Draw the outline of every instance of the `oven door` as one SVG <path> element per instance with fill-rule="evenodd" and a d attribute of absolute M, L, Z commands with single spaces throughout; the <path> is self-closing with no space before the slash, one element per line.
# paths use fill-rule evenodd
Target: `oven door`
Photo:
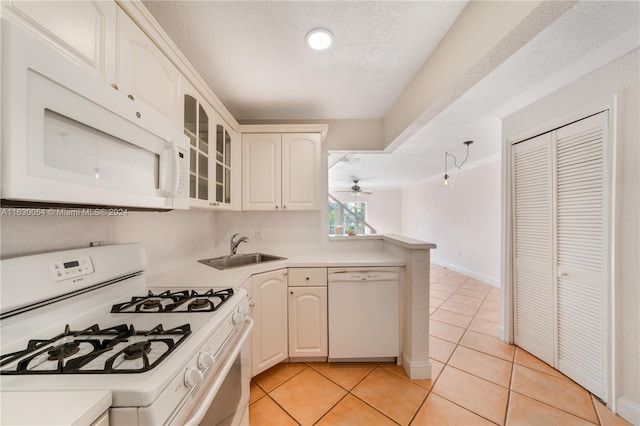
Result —
<path fill-rule="evenodd" d="M 250 318 L 246 318 L 246 324 L 241 335 L 237 340 L 235 345 L 230 349 L 222 367 L 218 371 L 207 387 L 202 390 L 202 395 L 184 423 L 189 426 L 202 425 L 212 426 L 216 425 L 235 426 L 239 425 L 248 426 L 248 406 L 251 375 L 250 368 L 250 332 L 254 323 Z"/>

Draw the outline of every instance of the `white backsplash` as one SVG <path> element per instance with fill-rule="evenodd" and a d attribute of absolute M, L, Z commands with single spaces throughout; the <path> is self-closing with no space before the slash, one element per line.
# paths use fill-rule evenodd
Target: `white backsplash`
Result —
<path fill-rule="evenodd" d="M 174 268 L 179 265 L 212 255 L 215 247 L 216 213 L 200 211 L 172 211 L 168 212 L 129 212 L 124 216 L 84 216 L 76 217 L 54 216 L 44 216 L 28 217 L 4 215 L 0 219 L 1 237 L 1 254 L 3 258 L 49 251 L 69 249 L 88 246 L 92 241 L 103 241 L 107 244 L 139 242 L 143 244 L 149 261 L 148 275 L 152 277 Z M 3 214 L 10 214 L 9 210 L 3 210 Z"/>

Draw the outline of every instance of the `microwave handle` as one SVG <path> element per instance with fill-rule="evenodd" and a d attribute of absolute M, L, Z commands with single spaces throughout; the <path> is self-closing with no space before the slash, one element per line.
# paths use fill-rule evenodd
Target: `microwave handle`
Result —
<path fill-rule="evenodd" d="M 171 141 L 167 141 L 165 145 L 165 149 L 170 151 L 170 160 L 165 162 L 166 166 L 162 172 L 161 170 L 161 180 L 164 184 L 162 189 L 166 197 L 176 197 L 178 186 L 179 172 L 178 153 L 178 149 L 175 143 Z M 172 182 L 167 182 L 167 178 L 168 172 L 171 172 Z"/>

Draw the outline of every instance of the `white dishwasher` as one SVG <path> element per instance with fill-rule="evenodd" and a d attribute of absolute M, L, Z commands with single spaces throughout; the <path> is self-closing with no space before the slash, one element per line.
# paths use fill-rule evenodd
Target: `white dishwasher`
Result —
<path fill-rule="evenodd" d="M 399 356 L 399 267 L 379 267 L 377 268 L 328 268 L 328 307 L 329 361 L 390 360 Z"/>

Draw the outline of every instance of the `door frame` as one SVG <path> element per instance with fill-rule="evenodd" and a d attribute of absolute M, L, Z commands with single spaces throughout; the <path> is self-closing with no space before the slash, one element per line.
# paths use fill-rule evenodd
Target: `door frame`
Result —
<path fill-rule="evenodd" d="M 507 343 L 514 344 L 514 273 L 513 250 L 514 246 L 513 217 L 512 147 L 516 143 L 567 125 L 603 111 L 608 111 L 608 132 L 606 194 L 607 209 L 606 226 L 606 283 L 608 281 L 605 326 L 607 334 L 607 400 L 605 404 L 615 413 L 618 387 L 616 378 L 620 337 L 617 331 L 616 309 L 620 304 L 617 298 L 618 281 L 616 274 L 616 262 L 619 254 L 615 250 L 619 225 L 616 221 L 616 213 L 621 203 L 620 196 L 617 192 L 617 166 L 620 161 L 618 157 L 617 140 L 619 118 L 618 93 L 586 107 L 535 126 L 528 130 L 507 139 L 503 134 L 502 143 L 502 172 L 501 185 L 502 195 L 502 258 L 501 282 L 503 283 L 501 295 L 501 321 L 499 327 L 499 337 Z"/>

